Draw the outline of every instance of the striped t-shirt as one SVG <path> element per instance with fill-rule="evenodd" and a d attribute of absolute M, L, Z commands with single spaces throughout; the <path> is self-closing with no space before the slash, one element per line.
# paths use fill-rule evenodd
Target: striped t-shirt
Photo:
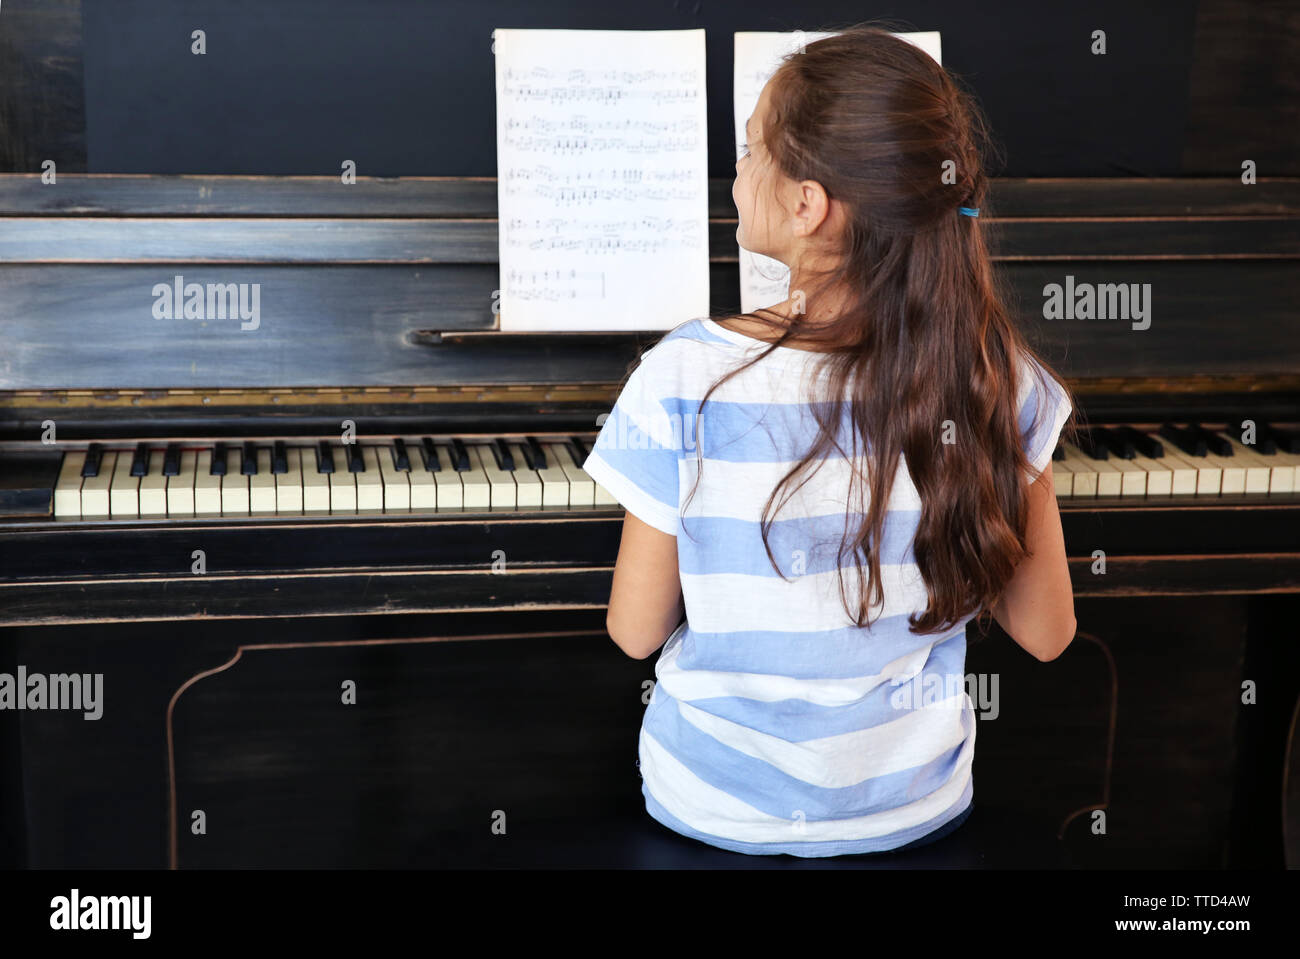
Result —
<path fill-rule="evenodd" d="M 881 570 L 884 600 L 867 628 L 854 626 L 842 604 L 836 558 L 847 510 L 848 461 L 836 451 L 776 514 L 767 539 L 784 579 L 772 568 L 760 534 L 764 503 L 786 472 L 806 454 L 818 428 L 809 403 L 818 354 L 783 346 L 715 391 L 696 424 L 700 401 L 713 382 L 768 345 L 703 318 L 676 327 L 642 357 L 600 433 L 583 468 L 633 515 L 676 538 L 686 620 L 666 641 L 655 668 L 657 680 L 643 720 L 638 752 L 647 813 L 679 834 L 737 852 L 818 857 L 888 850 L 927 835 L 963 812 L 973 799 L 974 706 L 965 690 L 966 619 L 945 634 L 911 634 L 906 619 L 927 606 L 925 587 L 910 551 L 921 504 L 901 456 L 882 533 Z M 1045 466 L 1071 407 L 1050 378 L 1025 376 L 1021 364 L 1019 408 L 1027 455 L 1036 472 Z M 856 570 L 845 569 L 844 588 L 854 609 L 858 594 Z M 846 407 L 839 444 L 854 450 Z M 868 492 L 860 482 L 854 528 L 865 511 Z M 698 488 L 686 503 L 697 475 L 697 440 L 703 465 Z"/>

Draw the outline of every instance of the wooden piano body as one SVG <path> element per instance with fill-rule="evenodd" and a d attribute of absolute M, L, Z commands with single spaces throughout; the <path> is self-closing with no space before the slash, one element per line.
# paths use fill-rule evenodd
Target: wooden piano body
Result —
<path fill-rule="evenodd" d="M 103 717 L 51 711 L 0 712 L 4 857 L 31 866 L 662 864 L 665 838 L 646 829 L 636 765 L 637 733 L 654 664 L 626 659 L 604 635 L 604 612 L 623 511 L 590 500 L 559 506 L 244 513 L 212 516 L 52 516 L 55 482 L 33 480 L 95 444 L 130 461 L 141 442 L 152 449 L 298 449 L 304 471 L 320 440 L 338 446 L 346 420 L 378 456 L 404 437 L 414 460 L 426 436 L 446 452 L 456 438 L 489 458 L 488 440 L 589 443 L 630 362 L 660 334 L 510 334 L 497 331 L 496 181 L 489 179 L 360 180 L 350 187 L 326 178 L 78 176 L 44 187 L 36 176 L 0 176 L 0 321 L 6 353 L 0 377 L 0 672 L 103 674 Z M 1276 815 L 1283 741 L 1295 699 L 1300 566 L 1300 484 L 1288 491 L 1059 497 L 1077 602 L 1079 637 L 1060 660 L 1040 665 L 999 633 L 971 630 L 967 669 L 996 687 L 996 707 L 979 724 L 975 796 L 985 832 L 968 865 L 1209 866 L 1265 863 L 1280 855 Z M 992 217 L 983 218 L 1031 339 L 1075 387 L 1087 424 L 1128 424 L 1150 434 L 1164 422 L 1295 427 L 1300 418 L 1298 181 L 997 181 Z M 1151 283 L 1154 316 L 1144 331 L 1118 320 L 1043 320 L 1042 288 L 1069 275 L 1078 283 Z M 258 285 L 258 318 L 157 318 L 155 289 L 184 283 Z M 711 270 L 715 312 L 734 309 L 738 279 L 728 181 L 711 182 Z M 1243 705 L 1244 682 L 1257 687 L 1258 705 Z M 631 846 L 605 841 L 627 828 Z"/>

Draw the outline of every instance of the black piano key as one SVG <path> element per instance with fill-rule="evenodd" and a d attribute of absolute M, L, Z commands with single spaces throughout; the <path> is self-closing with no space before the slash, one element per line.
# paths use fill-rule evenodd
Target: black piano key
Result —
<path fill-rule="evenodd" d="M 1123 437 L 1114 428 L 1095 428 L 1094 433 L 1098 442 L 1104 444 L 1109 451 L 1119 458 L 1126 459 L 1134 459 L 1136 455 L 1136 450 L 1132 443 Z"/>
<path fill-rule="evenodd" d="M 241 468 L 241 475 L 257 475 L 258 471 L 258 458 L 256 445 L 251 441 L 245 441 L 243 445 Z"/>
<path fill-rule="evenodd" d="M 393 463 L 396 470 L 409 472 L 411 468 L 409 456 L 404 440 L 400 438 L 396 438 L 393 443 L 392 450 Z"/>
<path fill-rule="evenodd" d="M 1202 457 L 1207 456 L 1207 447 L 1203 439 L 1189 431 L 1177 427 L 1170 423 L 1165 423 L 1160 427 L 1159 434 L 1167 439 L 1178 449 L 1191 456 Z"/>
<path fill-rule="evenodd" d="M 426 471 L 437 472 L 441 471 L 441 462 L 437 447 L 433 442 L 431 438 L 426 437 L 421 440 L 421 451 Z"/>
<path fill-rule="evenodd" d="M 178 443 L 168 443 L 164 449 L 163 472 L 163 476 L 177 476 L 180 472 L 181 449 Z"/>
<path fill-rule="evenodd" d="M 469 455 L 464 443 L 460 439 L 453 438 L 451 441 L 451 454 L 452 464 L 455 470 L 460 471 L 466 471 L 470 469 Z"/>
<path fill-rule="evenodd" d="M 545 451 L 535 436 L 528 436 L 522 449 L 529 461 L 528 465 L 530 469 L 537 470 L 547 469 L 547 463 Z"/>
<path fill-rule="evenodd" d="M 504 440 L 499 438 L 496 438 L 491 441 L 490 446 L 499 469 L 512 472 L 516 469 L 513 457 Z"/>
<path fill-rule="evenodd" d="M 1203 439 L 1208 451 L 1220 456 L 1228 457 L 1233 455 L 1233 447 L 1227 439 L 1218 435 L 1214 432 L 1203 428 L 1198 423 L 1192 423 L 1188 427 L 1193 433 Z"/>
<path fill-rule="evenodd" d="M 1113 427 L 1113 432 L 1128 442 L 1140 454 L 1145 457 L 1154 459 L 1163 456 L 1163 445 L 1155 438 L 1128 426 Z"/>
<path fill-rule="evenodd" d="M 1089 457 L 1096 460 L 1105 460 L 1109 458 L 1109 449 L 1101 440 L 1098 428 L 1086 428 L 1079 431 L 1078 442 L 1079 448 Z"/>
<path fill-rule="evenodd" d="M 327 440 L 322 440 L 317 443 L 316 454 L 317 472 L 324 474 L 331 474 L 335 472 L 335 464 L 334 453 Z"/>
<path fill-rule="evenodd" d="M 1264 432 L 1277 449 L 1293 454 L 1300 454 L 1300 432 L 1281 429 L 1262 423 L 1257 426 L 1257 433 Z"/>
<path fill-rule="evenodd" d="M 364 472 L 365 468 L 364 460 L 360 443 L 354 443 L 346 444 L 346 453 L 348 468 L 349 472 L 356 473 Z"/>
<path fill-rule="evenodd" d="M 88 478 L 98 476 L 102 462 L 103 448 L 101 443 L 93 442 L 88 445 L 85 461 L 81 472 L 82 478 Z"/>
<path fill-rule="evenodd" d="M 1052 457 L 1052 461 L 1063 461 L 1065 458 L 1065 452 L 1063 447 L 1059 443 L 1054 446 Z"/>
<path fill-rule="evenodd" d="M 568 442 L 575 454 L 575 462 L 580 466 L 588 456 L 589 450 L 582 438 L 576 435 L 571 435 Z"/>
<path fill-rule="evenodd" d="M 211 455 L 210 475 L 226 476 L 227 472 L 227 448 L 225 442 L 216 442 Z"/>
<path fill-rule="evenodd" d="M 272 449 L 271 468 L 272 474 L 288 474 L 287 450 L 284 441 L 274 441 Z"/>
<path fill-rule="evenodd" d="M 1275 455 L 1278 450 L 1278 442 L 1266 423 L 1260 422 L 1256 424 L 1255 443 L 1250 448 L 1261 455 Z"/>
<path fill-rule="evenodd" d="M 130 471 L 130 475 L 134 477 L 145 477 L 148 473 L 148 468 L 150 457 L 150 449 L 147 443 L 137 443 L 132 460 Z"/>

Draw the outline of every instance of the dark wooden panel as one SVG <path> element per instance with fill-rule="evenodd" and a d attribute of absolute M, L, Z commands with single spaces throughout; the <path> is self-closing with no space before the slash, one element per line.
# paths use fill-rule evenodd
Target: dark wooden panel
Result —
<path fill-rule="evenodd" d="M 0 238 L 0 263 L 365 263 L 496 264 L 500 253 L 496 220 L 414 219 L 131 218 L 35 217 L 10 220 Z M 995 260 L 1148 260 L 1202 258 L 1292 258 L 1300 256 L 1300 219 L 1285 217 L 1206 217 L 1109 219 L 1097 217 L 1085 219 L 1011 219 L 990 221 Z M 710 221 L 710 259 L 715 262 L 738 261 L 734 219 Z"/>
<path fill-rule="evenodd" d="M 439 217 L 469 219 L 497 219 L 497 179 L 493 177 L 361 177 L 346 187 L 335 177 L 84 175 L 60 177 L 57 186 L 44 187 L 36 175 L 0 175 L 0 215 L 121 216 Z M 990 190 L 989 210 L 995 217 L 1147 217 L 1300 215 L 1300 178 L 1261 176 L 1255 185 L 1245 187 L 1235 175 L 1207 178 L 994 178 Z M 709 182 L 709 218 L 735 219 L 731 179 L 712 178 Z"/>
<path fill-rule="evenodd" d="M 577 337 L 555 340 L 539 351 L 527 337 L 436 345 L 415 338 L 417 330 L 491 330 L 496 322 L 490 308 L 499 273 L 492 264 L 439 267 L 393 266 L 150 266 L 124 265 L 0 266 L 0 333 L 11 350 L 0 368 L 0 389 L 185 388 L 619 382 L 636 354 L 634 343 L 620 350 Z M 1294 323 L 1294 304 L 1300 297 L 1300 270 L 1283 260 L 1221 263 L 1155 261 L 1144 263 L 1003 264 L 1025 330 L 1060 372 L 1073 377 L 1267 374 L 1300 371 L 1300 324 Z M 1064 283 L 1068 274 L 1079 283 L 1151 284 L 1151 328 L 1135 332 L 1125 320 L 1042 320 L 1043 288 L 1050 283 Z M 239 320 L 157 320 L 152 314 L 154 284 L 171 282 L 176 273 L 193 283 L 260 284 L 260 328 L 244 331 Z M 719 300 L 733 297 L 738 283 L 736 267 L 715 263 L 710 280 Z"/>

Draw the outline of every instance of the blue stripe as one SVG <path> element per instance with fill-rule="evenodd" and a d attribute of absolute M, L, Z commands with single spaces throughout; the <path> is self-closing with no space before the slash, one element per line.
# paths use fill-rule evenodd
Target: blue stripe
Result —
<path fill-rule="evenodd" d="M 935 646 L 921 673 L 906 682 L 896 684 L 887 680 L 856 703 L 842 706 L 825 706 L 794 698 L 771 703 L 742 697 L 714 697 L 690 700 L 689 705 L 742 726 L 792 742 L 801 742 L 858 731 L 894 721 L 953 691 L 964 692 L 965 636 Z M 657 696 L 672 698 L 661 685 L 656 691 Z"/>
<path fill-rule="evenodd" d="M 719 400 L 715 394 L 704 408 L 707 426 L 701 422 L 698 432 L 699 454 L 704 458 L 735 462 L 753 462 L 766 463 L 800 461 L 809 451 L 809 443 L 819 429 L 814 409 L 820 408 L 829 416 L 833 403 L 756 403 Z M 660 404 L 673 422 L 682 424 L 683 449 L 696 456 L 696 426 L 700 413 L 700 397 L 665 396 L 660 399 Z M 848 404 L 842 404 L 836 438 L 844 452 L 852 452 L 853 425 Z M 842 454 L 832 447 L 823 458 L 843 459 Z M 858 455 L 864 452 L 859 440 Z"/>
<path fill-rule="evenodd" d="M 864 514 L 841 514 L 775 520 L 768 531 L 768 546 L 777 565 L 775 570 L 763 544 L 761 522 L 721 517 L 686 516 L 681 521 L 682 537 L 692 540 L 692 548 L 679 550 L 679 569 L 682 574 L 699 575 L 712 573 L 794 578 L 799 576 L 833 572 L 839 568 L 839 550 L 847 516 L 851 516 L 851 533 L 865 520 Z M 919 511 L 898 510 L 886 512 L 881 538 L 880 563 L 888 565 L 913 565 L 912 543 L 919 518 Z M 846 580 L 856 574 L 851 566 L 853 553 L 846 554 Z"/>
<path fill-rule="evenodd" d="M 823 632 L 795 633 L 780 631 L 755 631 L 728 633 L 698 631 L 688 626 L 682 636 L 676 667 L 683 670 L 708 670 L 726 672 L 749 672 L 787 676 L 798 679 L 838 679 L 880 673 L 888 663 L 945 637 L 934 634 L 920 636 L 909 631 L 906 613 L 877 619 L 869 629 L 852 626 Z M 946 642 L 965 644 L 965 625 L 973 616 L 960 622 Z"/>
<path fill-rule="evenodd" d="M 729 747 L 700 730 L 680 715 L 676 700 L 664 695 L 649 704 L 643 725 L 646 732 L 701 780 L 772 817 L 791 819 L 800 811 L 807 822 L 836 820 L 881 813 L 918 800 L 949 783 L 955 770 L 965 738 L 927 764 L 871 778 L 846 787 L 823 788 L 788 775 L 770 764 Z M 963 710 L 961 718 L 968 737 L 974 718 L 973 711 Z"/>

